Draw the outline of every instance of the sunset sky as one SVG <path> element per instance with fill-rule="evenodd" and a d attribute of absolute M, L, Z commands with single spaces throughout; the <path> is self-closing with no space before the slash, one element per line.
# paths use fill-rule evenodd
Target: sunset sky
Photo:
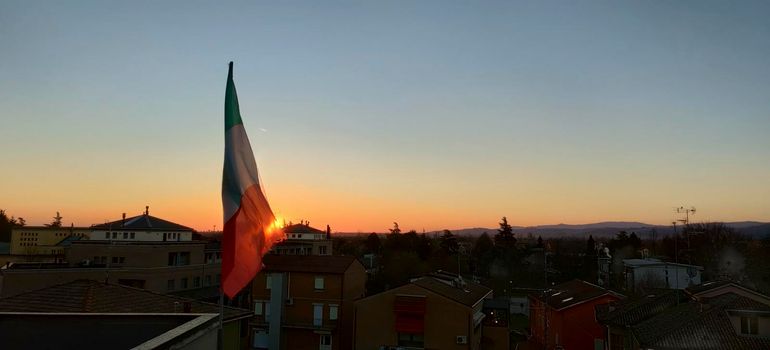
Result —
<path fill-rule="evenodd" d="M 278 217 L 347 232 L 383 232 L 397 220 L 403 229 L 428 230 L 495 226 L 503 215 L 514 225 L 527 225 L 625 220 L 661 224 L 671 223 L 675 205 L 696 206 L 696 220 L 770 220 L 770 1 L 681 1 L 461 1 L 272 1 L 232 3 L 176 1 L 4 1 L 0 8 L 0 208 L 35 225 L 46 223 L 60 210 L 66 224 L 89 225 L 141 213 L 148 204 L 153 215 L 203 230 L 222 227 L 221 178 L 224 146 L 223 106 L 228 61 L 234 61 L 240 108 L 270 202 Z"/>

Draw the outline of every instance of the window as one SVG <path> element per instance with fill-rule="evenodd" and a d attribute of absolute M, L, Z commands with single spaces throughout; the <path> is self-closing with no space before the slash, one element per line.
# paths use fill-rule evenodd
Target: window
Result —
<path fill-rule="evenodd" d="M 271 312 L 270 311 L 270 302 L 268 301 L 267 300 L 264 304 L 265 318 L 270 317 Z"/>
<path fill-rule="evenodd" d="M 331 349 L 331 345 L 332 341 L 331 336 L 330 334 L 322 334 L 321 333 L 320 338 L 319 350 L 327 350 Z"/>
<path fill-rule="evenodd" d="M 190 252 L 172 252 L 168 254 L 168 266 L 184 266 L 190 264 Z"/>
<path fill-rule="evenodd" d="M 337 305 L 331 304 L 333 305 L 329 305 L 329 319 L 332 320 L 337 320 L 338 316 L 338 305 Z"/>
<path fill-rule="evenodd" d="M 741 318 L 741 333 L 749 335 L 758 335 L 758 316 L 745 316 Z"/>
<path fill-rule="evenodd" d="M 123 239 L 128 239 L 128 232 L 123 232 Z"/>
<path fill-rule="evenodd" d="M 175 280 L 173 279 L 171 279 L 167 281 L 167 290 L 171 291 L 175 289 Z"/>
<path fill-rule="evenodd" d="M 135 239 L 135 232 L 131 232 L 130 235 L 130 239 Z"/>
<path fill-rule="evenodd" d="M 319 246 L 319 254 L 322 255 L 327 255 L 327 247 L 325 246 Z"/>
<path fill-rule="evenodd" d="M 272 284 L 272 280 L 270 274 L 266 274 L 266 289 L 271 289 Z"/>
<path fill-rule="evenodd" d="M 119 262 L 119 258 L 117 257 L 112 257 L 112 262 L 113 264 L 117 264 Z"/>
<path fill-rule="evenodd" d="M 323 276 L 316 276 L 315 278 L 314 285 L 314 289 L 317 290 L 323 290 L 324 288 L 324 280 Z"/>
<path fill-rule="evenodd" d="M 112 239 L 117 239 L 117 232 L 112 232 Z"/>
<path fill-rule="evenodd" d="M 263 311 L 263 301 L 261 300 L 257 300 L 256 302 L 255 300 L 254 313 L 256 315 L 262 315 Z"/>
<path fill-rule="evenodd" d="M 109 239 L 110 237 L 110 232 L 106 232 L 105 235 L 105 239 Z"/>
<path fill-rule="evenodd" d="M 206 275 L 205 278 L 205 285 L 207 286 L 211 286 L 212 282 L 212 278 L 211 275 Z"/>
<path fill-rule="evenodd" d="M 186 277 L 181 279 L 181 289 L 187 289 L 188 287 L 188 277 L 187 279 Z"/>
<path fill-rule="evenodd" d="M 200 286 L 201 281 L 199 276 L 195 276 L 193 280 L 193 287 L 197 288 L 201 287 Z"/>
<path fill-rule="evenodd" d="M 316 326 L 322 326 L 323 316 L 323 304 L 313 304 L 313 325 Z"/>

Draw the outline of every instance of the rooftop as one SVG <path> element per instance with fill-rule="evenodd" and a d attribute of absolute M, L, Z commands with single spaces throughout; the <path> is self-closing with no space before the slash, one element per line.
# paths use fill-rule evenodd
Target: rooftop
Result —
<path fill-rule="evenodd" d="M 481 285 L 468 281 L 464 281 L 460 282 L 455 276 L 451 276 L 440 272 L 412 279 L 411 283 L 460 303 L 471 307 L 491 294 L 491 289 Z"/>
<path fill-rule="evenodd" d="M 666 265 L 686 267 L 693 267 L 703 271 L 703 267 L 695 265 L 691 265 L 678 263 L 661 261 L 661 260 L 653 258 L 648 258 L 646 259 L 624 259 L 623 261 L 624 265 L 632 267 L 653 266 Z"/>
<path fill-rule="evenodd" d="M 219 313 L 219 305 L 163 294 L 121 285 L 109 284 L 91 280 L 78 280 L 53 286 L 5 298 L 0 298 L 0 312 L 33 312 L 56 313 L 183 313 L 185 309 L 185 304 L 189 305 L 188 313 Z M 224 307 L 224 320 L 233 320 L 251 316 L 251 310 L 228 307 Z"/>
<path fill-rule="evenodd" d="M 146 213 L 141 215 L 97 225 L 93 225 L 91 229 L 106 230 L 126 230 L 149 231 L 195 231 L 191 228 L 172 222 L 155 217 Z"/>
<path fill-rule="evenodd" d="M 286 226 L 283 229 L 284 233 L 309 233 L 326 234 L 326 232 L 312 227 L 307 224 L 302 223 L 298 224 L 294 224 Z"/>
<path fill-rule="evenodd" d="M 130 314 L 51 314 L 29 313 L 0 313 L 0 337 L 4 350 L 41 349 L 55 348 L 60 349 L 157 349 L 178 348 L 192 341 L 199 341 L 200 332 L 216 333 L 216 314 Z"/>
<path fill-rule="evenodd" d="M 575 278 L 574 280 L 557 285 L 546 291 L 545 296 L 541 293 L 531 293 L 530 297 L 537 300 L 547 299 L 548 305 L 557 310 L 565 309 L 584 302 L 606 295 L 612 295 L 619 298 L 623 297 L 622 295 L 593 284 Z"/>
<path fill-rule="evenodd" d="M 342 274 L 348 269 L 350 265 L 357 261 L 355 257 L 349 256 L 331 256 L 309 255 L 279 255 L 269 254 L 264 256 L 263 263 L 265 266 L 265 271 L 276 272 L 298 272 L 323 273 Z"/>
<path fill-rule="evenodd" d="M 770 307 L 734 293 L 726 293 L 717 297 L 708 299 L 703 303 L 693 302 L 683 303 L 644 321 L 632 327 L 633 334 L 643 347 L 652 347 L 656 349 L 677 349 L 686 348 L 709 349 L 770 349 L 770 338 L 753 336 L 742 336 L 737 333 L 729 318 L 728 311 L 736 310 L 766 312 L 770 311 Z"/>
<path fill-rule="evenodd" d="M 619 301 L 615 303 L 598 305 L 596 307 L 596 317 L 599 322 L 608 325 L 623 326 L 636 324 L 649 318 L 653 317 L 667 309 L 675 306 L 679 303 L 685 303 L 689 300 L 683 290 L 660 290 L 656 293 L 651 294 L 635 299 L 627 299 Z"/>

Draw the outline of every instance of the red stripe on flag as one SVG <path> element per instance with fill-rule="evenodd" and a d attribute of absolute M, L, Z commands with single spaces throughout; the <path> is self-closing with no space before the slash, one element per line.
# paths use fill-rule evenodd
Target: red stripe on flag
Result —
<path fill-rule="evenodd" d="M 255 276 L 261 269 L 263 255 L 268 252 L 273 243 L 279 238 L 279 232 L 271 226 L 275 220 L 259 185 L 253 185 L 246 190 L 241 198 L 240 206 L 236 213 L 225 223 L 223 235 L 222 270 L 222 291 L 231 299 L 240 292 Z"/>

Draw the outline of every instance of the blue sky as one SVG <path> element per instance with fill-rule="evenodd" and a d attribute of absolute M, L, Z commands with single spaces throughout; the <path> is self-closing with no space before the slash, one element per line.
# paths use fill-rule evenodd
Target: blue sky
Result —
<path fill-rule="evenodd" d="M 494 225 L 505 214 L 513 224 L 577 223 L 604 220 L 639 220 L 654 223 L 671 222 L 673 206 L 695 205 L 704 220 L 770 220 L 770 23 L 768 2 L 681 1 L 503 2 L 404 1 L 362 2 L 243 2 L 223 4 L 210 2 L 54 2 L 4 1 L 0 8 L 0 148 L 11 171 L 0 172 L 0 206 L 35 223 L 43 223 L 58 209 L 77 224 L 88 225 L 151 205 L 159 214 L 202 229 L 221 224 L 220 183 L 223 144 L 222 109 L 227 62 L 235 60 L 235 76 L 242 112 L 271 202 L 280 215 L 294 221 L 305 219 L 346 230 L 380 230 L 399 220 L 404 228 L 431 229 Z"/>

